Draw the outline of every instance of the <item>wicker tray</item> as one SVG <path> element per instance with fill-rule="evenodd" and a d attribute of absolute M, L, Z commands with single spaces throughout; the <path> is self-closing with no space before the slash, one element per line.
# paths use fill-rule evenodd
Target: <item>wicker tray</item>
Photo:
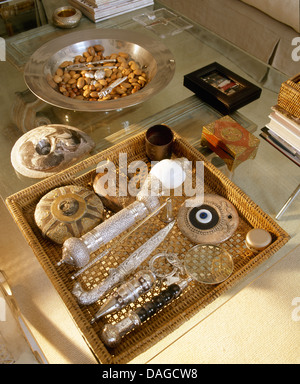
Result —
<path fill-rule="evenodd" d="M 128 313 L 129 308 L 100 320 L 92 326 L 90 320 L 102 304 L 101 300 L 89 306 L 80 306 L 72 293 L 74 281 L 70 280 L 75 270 L 68 265 L 56 266 L 61 257 L 61 247 L 43 238 L 35 224 L 33 216 L 36 205 L 42 196 L 54 188 L 64 185 L 73 184 L 89 187 L 98 162 L 108 159 L 118 165 L 119 153 L 127 153 L 128 163 L 140 159 L 146 161 L 144 145 L 144 132 L 127 140 L 81 162 L 65 171 L 44 180 L 7 198 L 6 203 L 17 224 L 55 287 L 61 296 L 83 336 L 99 362 L 108 364 L 128 362 L 160 340 L 222 294 L 277 251 L 288 241 L 289 236 L 243 192 L 203 157 L 200 153 L 175 133 L 174 157 L 187 157 L 190 161 L 203 161 L 205 168 L 205 192 L 219 194 L 233 203 L 237 209 L 240 217 L 239 227 L 233 236 L 222 245 L 234 256 L 234 272 L 228 280 L 216 286 L 210 286 L 197 283 L 193 283 L 176 299 L 136 330 L 125 336 L 117 349 L 106 349 L 99 336 L 104 324 L 108 322 L 120 321 Z M 152 218 L 150 223 L 140 227 L 128 241 L 109 255 L 90 270 L 78 278 L 85 289 L 91 289 L 107 276 L 109 268 L 117 265 L 152 235 L 165 225 L 156 218 Z M 245 234 L 253 227 L 264 228 L 272 234 L 273 242 L 267 249 L 255 255 L 244 246 Z M 182 235 L 175 224 L 165 243 L 158 248 L 156 253 L 165 250 L 181 254 L 194 245 Z M 154 288 L 140 299 L 138 306 L 149 300 L 153 295 L 158 293 L 158 288 Z M 178 198 L 176 208 L 183 202 L 183 198 Z M 108 217 L 113 213 L 107 212 Z"/>
<path fill-rule="evenodd" d="M 283 83 L 282 84 L 278 97 L 278 105 L 291 114 L 296 117 L 300 119 L 300 73 Z"/>

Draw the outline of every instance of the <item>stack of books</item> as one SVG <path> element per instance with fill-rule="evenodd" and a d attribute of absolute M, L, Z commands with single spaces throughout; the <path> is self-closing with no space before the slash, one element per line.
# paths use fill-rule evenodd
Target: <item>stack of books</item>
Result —
<path fill-rule="evenodd" d="M 261 137 L 262 137 L 279 150 L 286 156 L 300 166 L 300 118 L 297 117 L 286 111 L 285 109 L 278 105 L 272 106 L 272 111 L 270 115 L 269 114 L 270 122 L 262 130 Z"/>
<path fill-rule="evenodd" d="M 76 8 L 82 11 L 81 12 L 95 23 L 116 16 L 132 11 L 155 4 L 153 0 L 69 0 L 69 3 Z"/>

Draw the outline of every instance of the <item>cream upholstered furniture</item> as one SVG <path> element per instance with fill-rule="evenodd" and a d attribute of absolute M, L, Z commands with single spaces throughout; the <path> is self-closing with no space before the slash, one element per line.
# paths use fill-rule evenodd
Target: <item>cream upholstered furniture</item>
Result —
<path fill-rule="evenodd" d="M 240 0 L 245 3 L 250 5 L 260 10 L 275 19 L 293 28 L 295 31 L 300 32 L 300 19 L 299 21 L 300 13 L 300 4 L 298 0 L 283 0 L 285 1 L 279 0 Z"/>
<path fill-rule="evenodd" d="M 164 5 L 178 12 L 196 22 L 264 62 L 269 64 L 288 76 L 292 76 L 299 72 L 300 52 L 296 57 L 299 61 L 292 57 L 293 51 L 298 47 L 293 45 L 293 41 L 300 45 L 300 9 L 299 0 L 189 0 L 159 0 Z M 298 43 L 294 39 L 299 38 Z"/>

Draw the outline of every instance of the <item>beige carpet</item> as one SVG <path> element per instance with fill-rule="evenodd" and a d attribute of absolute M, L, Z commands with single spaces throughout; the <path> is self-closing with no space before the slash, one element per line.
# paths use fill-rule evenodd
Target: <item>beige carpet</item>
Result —
<path fill-rule="evenodd" d="M 300 245 L 292 251 L 260 276 L 247 287 L 199 324 L 194 327 L 153 359 L 149 359 L 149 363 L 204 363 L 211 364 L 215 363 L 258 364 L 300 364 Z"/>

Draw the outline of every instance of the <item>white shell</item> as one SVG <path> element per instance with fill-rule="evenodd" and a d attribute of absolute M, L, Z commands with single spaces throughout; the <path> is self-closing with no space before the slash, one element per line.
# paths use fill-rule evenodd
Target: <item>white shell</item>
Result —
<path fill-rule="evenodd" d="M 164 187 L 170 189 L 174 189 L 182 185 L 186 178 L 186 174 L 182 166 L 178 162 L 173 160 L 165 159 L 155 164 L 151 171 L 151 175 L 152 174 L 159 179 Z"/>
<path fill-rule="evenodd" d="M 95 145 L 91 138 L 85 133 L 76 128 L 70 126 L 57 124 L 51 124 L 38 127 L 27 132 L 18 139 L 11 152 L 11 161 L 13 166 L 17 172 L 24 176 L 34 178 L 45 178 L 63 170 L 82 158 L 92 150 Z"/>

